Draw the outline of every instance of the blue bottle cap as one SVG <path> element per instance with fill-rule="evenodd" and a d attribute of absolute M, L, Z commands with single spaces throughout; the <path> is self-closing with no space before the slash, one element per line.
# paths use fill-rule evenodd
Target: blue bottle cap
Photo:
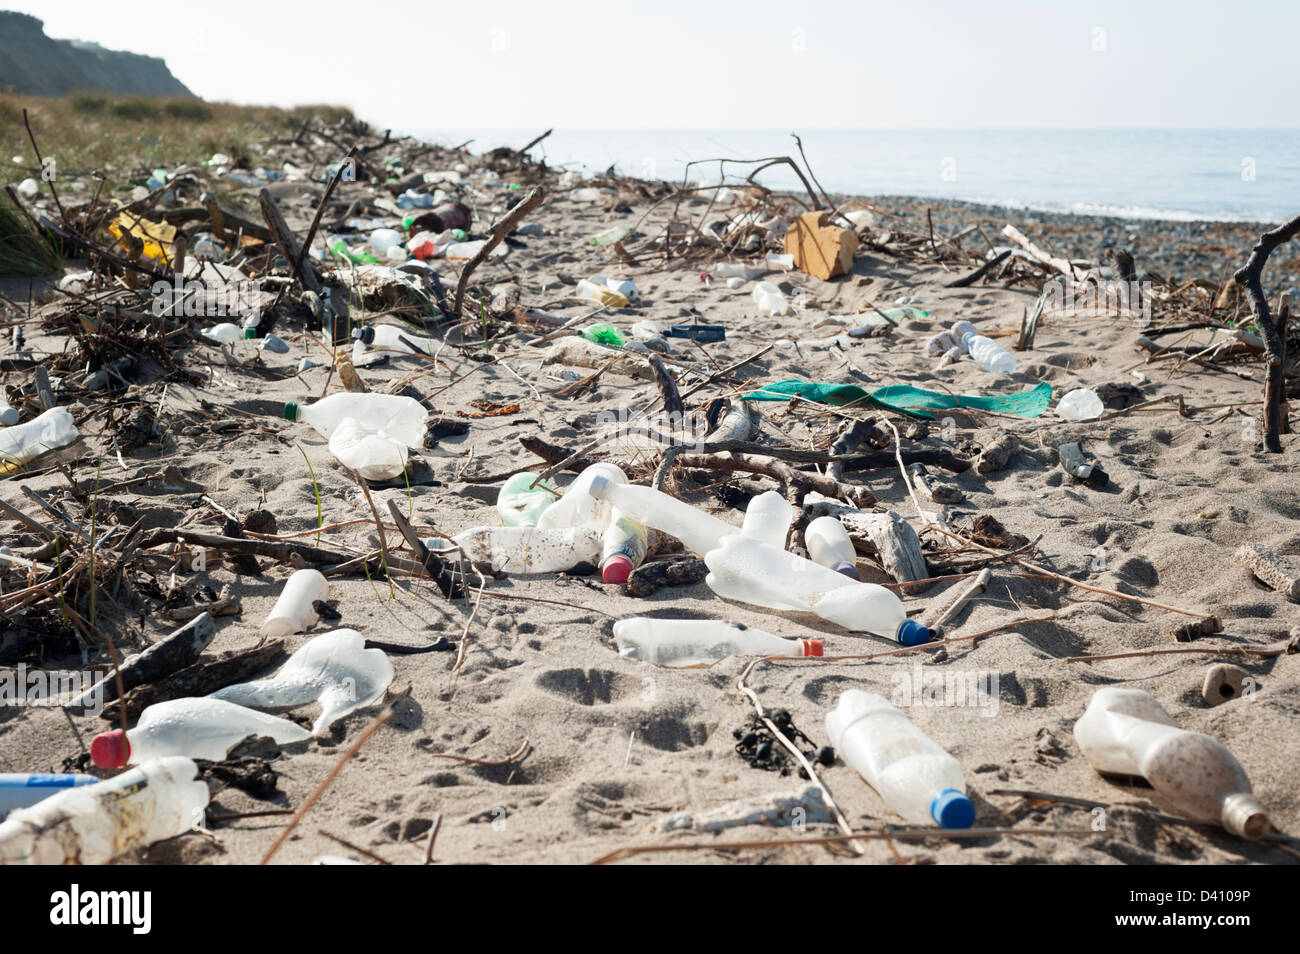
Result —
<path fill-rule="evenodd" d="M 973 825 L 975 818 L 975 810 L 972 802 L 962 793 L 955 789 L 945 789 L 932 801 L 931 814 L 937 824 L 947 829 L 967 829 Z"/>
<path fill-rule="evenodd" d="M 933 631 L 913 620 L 908 619 L 901 623 L 896 634 L 897 641 L 902 645 L 907 646 L 918 645 L 932 641 L 936 636 Z"/>
<path fill-rule="evenodd" d="M 856 581 L 860 581 L 860 576 L 859 572 L 854 564 L 846 561 L 836 562 L 832 568 L 836 572 Z"/>

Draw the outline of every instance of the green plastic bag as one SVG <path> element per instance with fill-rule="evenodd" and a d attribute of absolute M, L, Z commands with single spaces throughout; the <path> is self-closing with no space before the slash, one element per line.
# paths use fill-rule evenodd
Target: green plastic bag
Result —
<path fill-rule="evenodd" d="M 794 396 L 817 403 L 839 406 L 875 407 L 890 409 L 915 417 L 932 418 L 931 411 L 966 407 L 993 411 L 1029 418 L 1037 417 L 1048 407 L 1052 392 L 1050 384 L 1043 382 L 1019 394 L 987 396 L 955 395 L 922 389 L 907 385 L 890 385 L 869 392 L 857 385 L 807 382 L 799 379 L 790 379 L 761 387 L 745 395 L 743 399 L 768 401 L 787 400 Z"/>

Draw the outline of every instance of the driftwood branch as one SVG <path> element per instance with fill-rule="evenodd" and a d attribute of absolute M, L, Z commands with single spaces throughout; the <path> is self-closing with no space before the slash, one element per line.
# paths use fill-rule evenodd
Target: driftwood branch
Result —
<path fill-rule="evenodd" d="M 490 254 L 501 241 L 508 234 L 534 209 L 543 202 L 544 192 L 541 187 L 536 187 L 513 208 L 494 230 L 481 249 L 462 269 L 457 285 L 453 308 L 454 318 L 459 319 L 461 315 L 464 295 L 470 277 L 475 270 Z"/>

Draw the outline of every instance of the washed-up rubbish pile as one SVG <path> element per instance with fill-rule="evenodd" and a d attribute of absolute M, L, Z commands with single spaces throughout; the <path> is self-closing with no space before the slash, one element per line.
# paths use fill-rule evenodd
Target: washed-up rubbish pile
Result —
<path fill-rule="evenodd" d="M 853 834 L 820 773 L 848 767 L 878 796 L 893 825 L 970 829 L 985 812 L 961 763 L 889 699 L 856 687 L 825 699 L 818 724 L 799 726 L 746 687 L 747 674 L 775 658 L 806 672 L 843 658 L 914 650 L 941 662 L 966 609 L 995 573 L 1076 582 L 1036 562 L 1037 542 L 966 506 L 967 491 L 1018 457 L 1043 452 L 1017 429 L 1052 425 L 1053 466 L 1084 491 L 1109 486 L 1088 427 L 1133 397 L 1099 386 L 1054 390 L 1025 374 L 1037 324 L 1053 320 L 1042 300 L 1011 346 L 1007 330 L 979 327 L 905 297 L 893 306 L 825 314 L 807 301 L 808 282 L 853 276 L 861 256 L 972 268 L 952 284 L 1040 280 L 1055 260 L 1017 233 L 988 256 L 963 248 L 964 237 L 900 232 L 863 202 L 838 206 L 810 184 L 806 194 L 779 194 L 729 172 L 756 163 L 727 160 L 715 181 L 682 185 L 555 169 L 509 147 L 479 156 L 353 127 L 307 126 L 292 140 L 263 144 L 257 156 L 156 169 L 119 200 L 61 203 L 24 183 L 11 194 L 36 233 L 85 266 L 68 270 L 31 320 L 15 318 L 13 345 L 0 357 L 0 466 L 14 502 L 0 501 L 0 666 L 38 666 L 79 658 L 99 675 L 93 689 L 61 702 L 71 718 L 97 716 L 115 727 L 97 733 L 60 773 L 0 773 L 0 862 L 103 863 L 200 825 L 216 782 L 253 740 L 287 749 L 286 758 L 357 733 L 358 715 L 378 718 L 397 676 L 392 656 L 447 651 L 453 673 L 471 650 L 478 602 L 520 596 L 528 580 L 577 578 L 621 608 L 601 644 L 616 664 L 713 687 L 729 680 L 699 670 L 747 667 L 734 685 L 755 712 L 736 732 L 735 754 L 753 769 L 777 771 L 807 785 L 694 807 L 658 820 L 657 834 L 717 832 L 742 825 L 834 825 Z M 1104 774 L 1145 779 L 1159 808 L 1254 840 L 1270 833 L 1266 808 L 1229 749 L 1209 736 L 1179 728 L 1154 697 L 1135 689 L 1098 688 L 1085 712 L 1072 714 L 1075 738 L 1090 766 Z M 481 434 L 524 410 L 486 385 L 454 412 L 444 391 L 486 368 L 505 369 L 536 396 L 567 408 L 616 375 L 651 401 L 629 420 L 588 420 L 577 414 L 561 445 L 554 433 L 527 433 L 518 438 L 527 456 L 493 475 L 429 454 L 443 439 Z M 237 515 L 186 470 L 186 454 L 205 442 L 259 436 L 307 463 L 318 518 L 307 532 L 278 533 L 277 517 L 259 503 Z M 417 583 L 445 605 L 473 607 L 459 638 L 394 649 L 375 625 L 331 628 L 342 616 L 331 604 L 332 580 Z M 927 386 L 771 374 L 770 353 L 870 349 L 882 339 L 937 358 L 939 372 L 957 377 Z M 530 218 L 544 201 L 602 218 L 601 229 L 583 225 L 573 251 L 547 257 L 548 277 L 539 293 L 512 266 L 548 233 Z M 702 308 L 651 316 L 647 304 L 659 269 L 744 302 L 749 323 L 712 322 Z M 238 596 L 204 582 L 213 564 L 253 578 L 273 569 L 284 580 L 265 620 L 249 628 Z M 497 514 L 456 533 L 421 499 L 429 487 L 476 489 Z M 304 442 L 357 490 L 344 520 L 326 524 L 317 472 Z M 1253 574 L 1280 592 L 1297 585 L 1281 559 L 1252 549 L 1240 558 Z M 982 445 L 936 433 L 975 420 L 1002 429 Z M 250 649 L 217 654 L 226 627 L 241 627 L 262 641 Z M 779 318 L 834 332 L 814 339 L 766 333 Z M 738 363 L 718 361 L 704 345 L 754 345 Z M 1160 291 L 1168 318 L 1195 298 L 1190 289 Z M 1210 687 L 1216 705 L 1231 698 L 1236 677 L 1220 672 Z M 296 400 L 257 397 L 258 382 L 289 384 Z M 882 504 L 863 475 L 900 490 L 901 504 Z M 1097 284 L 1112 278 L 1097 263 L 1064 263 Z M 34 349 L 22 337 L 24 321 L 59 346 Z M 686 586 L 705 609 L 685 614 L 672 604 Z M 334 534 L 361 525 L 376 532 L 361 545 Z M 1214 357 L 1256 353 L 1243 335 Z M 185 507 L 164 509 L 152 497 L 184 497 Z M 928 727 L 954 739 L 941 717 Z"/>

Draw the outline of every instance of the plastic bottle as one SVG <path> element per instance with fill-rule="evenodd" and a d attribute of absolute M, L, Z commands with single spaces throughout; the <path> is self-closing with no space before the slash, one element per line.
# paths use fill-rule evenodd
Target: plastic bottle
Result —
<path fill-rule="evenodd" d="M 760 313 L 775 316 L 780 316 L 788 314 L 790 310 L 788 302 L 777 285 L 767 282 L 759 282 L 754 287 L 752 295 Z"/>
<path fill-rule="evenodd" d="M 602 476 L 596 476 L 590 483 L 590 495 L 596 499 L 608 501 L 612 506 L 646 526 L 655 528 L 678 539 L 688 548 L 702 555 L 717 548 L 723 537 L 737 533 L 737 528 L 682 501 L 648 486 L 614 483 Z"/>
<path fill-rule="evenodd" d="M 776 610 L 810 612 L 852 631 L 863 631 L 894 639 L 903 645 L 914 645 L 930 641 L 934 636 L 929 629 L 907 618 L 901 600 L 889 589 L 870 583 L 855 583 L 843 575 L 803 557 L 738 534 L 723 537 L 719 546 L 705 554 L 704 559 L 710 571 L 705 582 L 718 596 Z"/>
<path fill-rule="evenodd" d="M 486 244 L 486 240 L 479 240 L 470 242 L 456 242 L 449 245 L 444 249 L 443 256 L 450 261 L 459 261 L 472 259 L 479 253 Z M 494 250 L 493 255 L 498 257 L 506 253 Z M 508 249 L 506 245 L 499 245 L 496 249 Z"/>
<path fill-rule="evenodd" d="M 592 482 L 598 477 L 603 477 L 613 483 L 626 484 L 627 478 L 623 471 L 614 464 L 602 462 L 585 468 L 566 489 L 562 497 L 556 501 L 538 518 L 537 526 L 546 529 L 554 529 L 566 527 L 586 526 L 602 533 L 610 523 L 612 515 L 612 505 L 606 501 L 596 499 L 591 492 Z"/>
<path fill-rule="evenodd" d="M 406 328 L 390 324 L 380 324 L 352 330 L 352 336 L 355 341 L 353 356 L 354 362 L 363 354 L 367 348 L 380 349 L 410 354 L 417 353 L 412 345 L 429 355 L 433 354 L 439 347 L 439 342 L 422 336 Z M 402 342 L 403 337 L 412 344 Z"/>
<path fill-rule="evenodd" d="M 856 552 L 851 539 L 840 521 L 834 517 L 828 515 L 817 518 L 810 522 L 805 530 L 805 540 L 811 559 L 820 565 L 828 567 L 852 580 L 859 580 L 860 576 L 856 567 Z"/>
<path fill-rule="evenodd" d="M 66 789 L 31 807 L 14 811 L 0 826 L 0 864 L 103 864 L 124 853 L 181 834 L 202 823 L 210 795 L 207 783 L 196 779 L 198 767 L 190 758 L 173 757 L 154 761 L 95 784 Z"/>
<path fill-rule="evenodd" d="M 344 239 L 338 236 L 328 236 L 326 240 L 327 247 L 337 257 L 359 264 L 379 264 L 381 260 L 367 252 L 352 252 Z"/>
<path fill-rule="evenodd" d="M 617 308 L 624 308 L 630 305 L 630 299 L 617 290 L 611 288 L 602 281 L 598 282 L 590 279 L 582 279 L 577 284 L 574 294 L 578 299 Z"/>
<path fill-rule="evenodd" d="M 1068 421 L 1078 422 L 1096 419 L 1104 412 L 1104 406 L 1100 398 L 1094 390 L 1086 388 L 1077 388 L 1064 395 L 1060 400 L 1056 409 L 1057 415 Z"/>
<path fill-rule="evenodd" d="M 1192 819 L 1221 824 L 1226 830 L 1245 838 L 1258 839 L 1272 827 L 1262 804 L 1254 795 L 1245 770 L 1226 747 L 1211 737 L 1179 728 L 1154 697 L 1138 689 L 1112 687 L 1097 689 L 1074 729 L 1075 738 L 1090 765 L 1099 772 L 1145 778 L 1171 809 Z"/>
<path fill-rule="evenodd" d="M 497 509 L 505 526 L 536 526 L 543 513 L 557 501 L 558 493 L 546 482 L 540 482 L 534 487 L 538 474 L 530 472 L 523 472 L 512 476 L 506 481 L 498 495 Z"/>
<path fill-rule="evenodd" d="M 408 447 L 422 446 L 426 432 L 427 411 L 417 400 L 406 396 L 372 393 L 346 393 L 332 394 L 310 405 L 289 402 L 284 405 L 284 416 L 287 420 L 306 422 L 327 439 L 342 421 L 352 418 L 369 431 L 400 441 Z"/>
<path fill-rule="evenodd" d="M 822 642 L 814 639 L 787 639 L 748 626 L 738 621 L 670 619 L 635 617 L 614 622 L 613 631 L 621 656 L 670 667 L 708 666 L 731 655 L 775 655 L 801 657 L 822 656 Z"/>
<path fill-rule="evenodd" d="M 794 258 L 793 254 L 770 253 L 766 255 L 764 263 L 768 269 L 790 269 L 794 268 Z"/>
<path fill-rule="evenodd" d="M 588 243 L 593 246 L 606 246 L 616 244 L 631 235 L 634 229 L 630 227 L 616 226 L 604 230 L 591 237 Z"/>
<path fill-rule="evenodd" d="M 11 406 L 2 392 L 0 392 L 0 423 L 7 427 L 15 425 L 18 423 L 20 416 L 19 411 Z"/>
<path fill-rule="evenodd" d="M 914 824 L 936 824 L 949 829 L 971 828 L 975 817 L 974 806 L 966 796 L 961 766 L 956 759 L 923 733 L 905 714 L 880 695 L 853 688 L 842 693 L 835 709 L 826 716 L 826 728 L 832 745 L 843 760 L 863 777 L 892 811 Z"/>
<path fill-rule="evenodd" d="M 989 372 L 1005 374 L 1013 373 L 1016 368 L 1016 358 L 991 339 L 974 333 L 967 333 L 963 338 L 963 344 L 980 367 Z"/>
<path fill-rule="evenodd" d="M 326 600 L 328 593 L 328 580 L 316 569 L 299 569 L 290 575 L 270 613 L 259 631 L 260 635 L 270 638 L 278 638 L 305 631 L 319 620 L 319 615 L 313 607 L 314 602 Z"/>
<path fill-rule="evenodd" d="M 0 820 L 13 811 L 29 807 L 53 795 L 71 788 L 98 783 L 99 779 L 94 776 L 81 774 L 29 773 L 0 773 Z"/>
<path fill-rule="evenodd" d="M 361 478 L 371 481 L 393 480 L 402 475 L 408 465 L 408 451 L 404 444 L 388 437 L 385 433 L 372 431 L 355 419 L 347 418 L 340 422 L 330 437 L 328 446 L 330 451 L 344 466 L 358 474 Z"/>
<path fill-rule="evenodd" d="M 725 279 L 737 278 L 747 281 L 761 276 L 765 274 L 764 270 L 750 267 L 742 264 L 730 263 L 719 263 L 715 266 L 714 273 L 717 277 Z"/>
<path fill-rule="evenodd" d="M 343 628 L 316 636 L 300 647 L 273 677 L 229 686 L 210 694 L 208 698 L 253 708 L 286 709 L 315 702 L 321 703 L 321 713 L 313 725 L 312 734 L 319 736 L 327 732 L 339 720 L 382 699 L 395 674 L 392 664 L 381 649 L 365 647 L 365 638 L 355 630 Z"/>
<path fill-rule="evenodd" d="M 0 465 L 22 465 L 50 450 L 70 444 L 79 438 L 79 434 L 69 409 L 60 406 L 48 410 L 28 422 L 0 429 Z"/>
<path fill-rule="evenodd" d="M 586 340 L 616 348 L 622 348 L 626 343 L 626 336 L 614 325 L 607 323 L 596 323 L 582 330 L 580 334 Z"/>
<path fill-rule="evenodd" d="M 233 344 L 234 342 L 255 337 L 255 333 L 248 333 L 253 329 L 248 329 L 230 322 L 222 322 L 201 331 L 202 335 L 209 340 L 223 344 Z"/>
<path fill-rule="evenodd" d="M 792 505 L 777 491 L 771 490 L 755 496 L 750 501 L 747 507 L 741 530 L 742 535 L 764 542 L 779 549 L 784 550 L 793 513 Z"/>
<path fill-rule="evenodd" d="M 377 255 L 386 255 L 389 249 L 401 246 L 404 240 L 403 235 L 395 229 L 383 228 L 372 231 L 368 238 L 368 245 Z"/>
<path fill-rule="evenodd" d="M 93 763 L 100 768 L 112 768 L 175 756 L 183 756 L 217 761 L 224 759 L 231 748 L 250 735 L 269 736 L 279 745 L 310 739 L 311 733 L 295 723 L 229 702 L 208 697 L 186 697 L 154 704 L 143 710 L 135 727 L 124 734 L 120 729 L 103 732 L 93 738 L 90 746 Z"/>
<path fill-rule="evenodd" d="M 603 533 L 600 568 L 602 572 L 602 581 L 607 584 L 621 584 L 627 582 L 631 573 L 643 560 L 647 551 L 647 533 L 643 525 L 613 508 L 609 525 Z"/>
<path fill-rule="evenodd" d="M 573 527 L 558 529 L 520 526 L 516 527 L 476 527 L 452 537 L 468 560 L 490 564 L 494 572 L 529 574 L 567 571 L 582 563 L 596 564 L 601 554 L 601 535 L 589 527 Z"/>

